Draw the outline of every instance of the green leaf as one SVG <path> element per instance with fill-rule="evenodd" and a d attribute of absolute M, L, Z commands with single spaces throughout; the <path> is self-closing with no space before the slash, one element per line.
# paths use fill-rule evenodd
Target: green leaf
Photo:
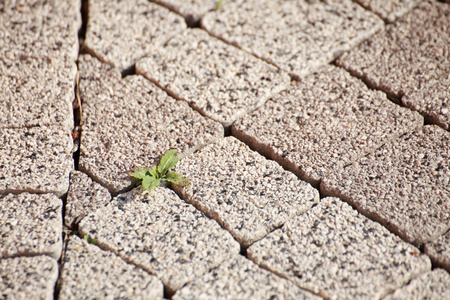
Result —
<path fill-rule="evenodd" d="M 221 7 L 223 2 L 223 0 L 220 0 L 217 4 L 216 8 L 217 6 L 217 9 Z"/>
<path fill-rule="evenodd" d="M 90 236 L 89 235 L 85 235 L 84 234 L 83 239 L 90 244 L 92 244 L 96 245 L 97 243 L 95 239 L 90 238 Z"/>
<path fill-rule="evenodd" d="M 161 160 L 157 168 L 157 170 L 161 176 L 163 176 L 172 168 L 178 163 L 179 159 L 176 155 L 177 149 L 172 149 L 167 151 L 161 159 Z"/>
<path fill-rule="evenodd" d="M 149 169 L 149 174 L 155 178 L 157 179 L 160 178 L 160 177 L 157 171 L 157 167 L 155 165 L 150 171 Z"/>
<path fill-rule="evenodd" d="M 138 179 L 142 179 L 146 176 L 148 171 L 150 170 L 146 169 L 139 168 L 137 172 L 130 174 L 130 176 Z"/>
<path fill-rule="evenodd" d="M 145 189 L 150 191 L 156 188 L 159 184 L 161 180 L 160 178 L 156 178 L 152 176 L 145 176 L 142 181 L 142 187 Z"/>
<path fill-rule="evenodd" d="M 188 185 L 189 181 L 189 180 L 182 177 L 179 173 L 175 172 L 169 172 L 165 177 L 165 179 L 169 182 L 176 184 L 182 184 L 186 186 Z"/>

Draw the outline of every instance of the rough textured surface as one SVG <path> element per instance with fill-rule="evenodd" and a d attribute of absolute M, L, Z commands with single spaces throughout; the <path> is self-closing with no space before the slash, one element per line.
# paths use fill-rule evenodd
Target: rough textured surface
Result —
<path fill-rule="evenodd" d="M 151 55 L 139 61 L 136 65 L 136 72 L 156 83 L 178 99 L 182 99 L 188 102 L 204 115 L 220 122 L 227 126 L 237 119 L 261 105 L 269 98 L 287 87 L 290 81 L 289 76 L 275 67 L 217 39 L 210 36 L 204 31 L 199 29 L 189 29 L 176 36 L 162 47 L 155 48 Z"/>
<path fill-rule="evenodd" d="M 283 224 L 287 219 L 304 212 L 319 201 L 319 193 L 308 184 L 300 180 L 293 174 L 285 170 L 273 161 L 268 160 L 250 149 L 244 144 L 233 137 L 227 137 L 201 150 L 195 154 L 182 160 L 176 167 L 176 171 L 190 179 L 189 188 L 177 187 L 177 191 L 187 202 L 192 204 L 209 217 L 214 219 L 232 234 L 241 245 L 246 246 L 263 237 L 269 232 Z"/>
<path fill-rule="evenodd" d="M 136 60 L 149 53 L 152 46 L 161 46 L 172 36 L 178 32 L 182 31 L 186 28 L 186 24 L 183 18 L 163 7 L 149 2 L 146 0 L 130 0 L 126 1 L 114 0 L 97 0 L 95 1 L 89 1 L 89 10 L 85 43 L 85 47 L 101 60 L 110 64 L 120 69 L 124 69 L 128 68 L 134 64 Z"/>
<path fill-rule="evenodd" d="M 301 215 L 285 223 L 282 228 L 271 233 L 265 238 L 252 245 L 248 250 L 249 257 L 257 263 L 277 273 L 287 277 L 301 287 L 311 290 L 324 296 L 334 299 L 372 299 L 379 298 L 402 285 L 422 273 L 431 269 L 431 264 L 427 256 L 421 255 L 419 250 L 389 232 L 386 228 L 364 217 L 351 207 L 337 198 L 328 198 L 321 199 L 320 204 Z"/>
<path fill-rule="evenodd" d="M 450 275 L 442 269 L 438 269 L 427 273 L 411 281 L 408 285 L 401 288 L 396 291 L 393 294 L 386 297 L 385 300 L 419 299 L 450 299 Z"/>
<path fill-rule="evenodd" d="M 420 0 L 375 0 L 377 1 L 371 0 L 352 0 L 358 3 L 362 6 L 372 11 L 378 15 L 383 19 L 388 22 L 394 22 L 398 18 L 402 16 L 406 13 L 410 11 L 413 7 L 420 3 Z"/>
<path fill-rule="evenodd" d="M 79 227 L 82 235 L 87 234 L 96 241 L 101 248 L 110 250 L 116 253 L 126 260 L 141 267 L 147 271 L 158 276 L 163 282 L 167 290 L 172 292 L 180 288 L 186 283 L 205 273 L 233 255 L 238 253 L 240 249 L 238 244 L 227 231 L 223 230 L 216 222 L 206 217 L 190 205 L 181 200 L 172 190 L 159 187 L 151 192 L 142 191 L 140 187 L 118 196 L 107 206 L 83 219 Z"/>
<path fill-rule="evenodd" d="M 73 167 L 72 149 L 73 145 L 72 137 L 70 133 L 60 127 L 34 127 L 18 129 L 0 128 L 0 194 L 24 192 L 41 193 L 53 193 L 60 196 L 67 192 L 69 184 L 69 174 Z"/>
<path fill-rule="evenodd" d="M 328 66 L 315 73 L 304 78 L 296 85 L 276 96 L 259 109 L 233 124 L 232 130 L 233 134 L 265 155 L 277 161 L 300 177 L 316 186 L 325 174 L 333 172 L 369 153 L 386 142 L 412 130 L 424 123 L 421 115 L 395 105 L 389 101 L 383 93 L 370 90 L 360 81 L 341 69 L 333 66 Z"/>
<path fill-rule="evenodd" d="M 450 273 L 450 230 L 448 232 L 440 237 L 434 241 L 425 245 L 424 252 L 432 259 L 433 263 L 445 269 Z"/>
<path fill-rule="evenodd" d="M 64 266 L 62 274 L 62 284 L 59 299 L 163 299 L 163 285 L 160 280 L 141 269 L 129 264 L 125 263 L 121 258 L 110 252 L 100 250 L 97 246 L 89 244 L 85 241 L 76 236 L 71 236 L 69 240 L 65 256 Z"/>
<path fill-rule="evenodd" d="M 150 0 L 164 6 L 174 11 L 183 16 L 188 24 L 194 25 L 198 24 L 199 21 L 203 15 L 209 11 L 216 9 L 219 0 L 185 0 L 181 1 L 177 0 Z"/>
<path fill-rule="evenodd" d="M 342 56 L 337 60 L 337 64 L 345 68 L 357 76 L 364 79 L 368 84 L 377 89 L 381 89 L 393 97 L 400 100 L 404 105 L 418 111 L 432 121 L 446 129 L 450 129 L 450 32 L 449 28 L 450 6 L 436 1 L 423 1 L 422 3 L 394 24 L 387 26 L 386 30 L 377 34 L 372 38 L 362 43 L 358 48 Z"/>
<path fill-rule="evenodd" d="M 166 151 L 173 147 L 180 150 L 180 157 L 187 155 L 223 136 L 223 128 L 220 124 L 205 118 L 193 110 L 183 101 L 178 101 L 170 97 L 163 91 L 142 77 L 137 75 L 129 76 L 122 79 L 119 72 L 89 56 L 81 56 L 80 61 L 80 95 L 83 100 L 83 118 L 79 168 L 98 182 L 109 189 L 113 193 L 117 193 L 131 187 L 134 183 L 128 174 L 138 167 L 149 167 L 158 162 L 158 158 Z"/>
<path fill-rule="evenodd" d="M 70 184 L 66 202 L 64 224 L 69 227 L 69 228 L 86 216 L 89 212 L 93 212 L 97 209 L 106 205 L 111 201 L 111 196 L 107 189 L 92 180 L 89 176 L 82 172 L 78 171 L 72 171 L 70 175 Z"/>
<path fill-rule="evenodd" d="M 326 176 L 321 184 L 321 192 L 326 195 L 338 196 L 355 206 L 373 219 L 377 220 L 409 242 L 416 244 L 422 244 L 436 239 L 450 228 L 450 133 L 434 125 L 424 127 L 420 130 L 387 144 L 378 149 L 373 153 L 348 166 L 341 171 Z"/>
<path fill-rule="evenodd" d="M 0 258 L 28 255 L 27 256 L 47 254 L 57 259 L 60 257 L 62 248 L 62 201 L 51 194 L 36 195 L 36 194 L 23 193 L 18 195 L 9 194 L 9 195 L 0 197 Z"/>
<path fill-rule="evenodd" d="M 297 76 L 303 76 L 331 61 L 345 51 L 349 50 L 382 28 L 384 23 L 376 16 L 349 0 L 341 1 L 282 1 L 278 0 L 250 1 L 238 0 L 225 2 L 221 8 L 206 15 L 202 20 L 202 25 L 208 32 L 253 54 L 264 59 Z"/>
<path fill-rule="evenodd" d="M 37 256 L 33 257 L 20 257 L 5 259 L 0 259 L 0 288 L 2 299 L 38 299 L 49 300 L 53 299 L 55 284 L 58 278 L 58 264 L 56 260 L 47 256 Z"/>
<path fill-rule="evenodd" d="M 309 299 L 323 299 L 314 295 L 299 288 L 289 281 L 259 267 L 249 260 L 240 255 L 236 255 L 233 259 L 223 263 L 217 268 L 188 284 L 181 289 L 173 296 L 172 300 L 187 299 L 287 299 L 300 299 L 304 300 Z"/>

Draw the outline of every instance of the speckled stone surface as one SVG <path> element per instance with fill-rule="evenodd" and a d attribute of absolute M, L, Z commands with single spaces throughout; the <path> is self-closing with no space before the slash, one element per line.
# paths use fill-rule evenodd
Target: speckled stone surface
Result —
<path fill-rule="evenodd" d="M 72 137 L 69 132 L 60 127 L 37 127 L 16 129 L 4 128 L 0 128 L 0 194 L 27 192 L 38 193 L 53 193 L 58 196 L 60 196 L 67 192 L 69 184 L 69 174 L 73 167 L 72 149 L 73 145 Z"/>
<path fill-rule="evenodd" d="M 0 288 L 2 299 L 38 299 L 49 300 L 54 299 L 54 292 L 55 284 L 58 278 L 58 264 L 56 260 L 47 256 L 37 256 L 33 257 L 20 257 L 5 259 L 0 259 Z"/>
<path fill-rule="evenodd" d="M 204 115 L 220 122 L 225 126 L 229 126 L 232 122 L 261 105 L 269 98 L 287 87 L 290 81 L 289 76 L 275 67 L 247 53 L 208 35 L 205 31 L 198 29 L 189 29 L 171 39 L 164 47 L 155 48 L 151 55 L 139 61 L 136 65 L 136 72 L 156 83 L 178 99 L 184 99 Z"/>
<path fill-rule="evenodd" d="M 178 101 L 170 97 L 163 91 L 141 76 L 135 75 L 126 77 L 122 80 L 119 72 L 87 55 L 80 57 L 80 95 L 83 101 L 82 130 L 79 167 L 96 181 L 107 187 L 110 192 L 117 193 L 133 186 L 133 182 L 129 175 L 134 170 L 139 167 L 150 167 L 158 162 L 158 158 L 169 149 L 176 148 L 180 151 L 179 156 L 182 157 L 222 137 L 224 130 L 221 124 L 205 118 L 193 110 L 183 101 Z"/>
<path fill-rule="evenodd" d="M 419 299 L 450 299 L 450 275 L 445 271 L 441 269 L 436 269 L 433 271 L 425 274 L 413 280 L 407 285 L 397 290 L 392 294 L 384 298 L 386 300 Z"/>
<path fill-rule="evenodd" d="M 188 284 L 176 293 L 172 298 L 173 300 L 190 299 L 288 299 L 300 299 L 304 300 L 309 299 L 323 299 L 299 288 L 291 282 L 257 266 L 256 264 L 240 255 L 237 255 L 233 258 L 223 263 L 217 268 Z"/>
<path fill-rule="evenodd" d="M 213 35 L 218 37 L 274 64 L 296 76 L 303 76 L 328 63 L 345 51 L 346 52 L 384 27 L 381 19 L 349 0 L 341 1 L 275 1 L 271 0 L 257 1 L 249 1 L 239 0 L 224 2 L 221 8 L 206 15 L 202 20 L 202 27 Z"/>
<path fill-rule="evenodd" d="M 273 231 L 265 238 L 252 245 L 248 250 L 249 257 L 257 263 L 274 272 L 290 279 L 299 286 L 310 290 L 332 299 L 373 299 L 382 297 L 394 289 L 400 287 L 411 279 L 431 269 L 431 264 L 427 255 L 421 255 L 419 250 L 391 233 L 381 225 L 366 218 L 340 199 L 328 197 L 321 200 L 320 204 L 301 215 L 287 222 L 281 229 Z"/>
<path fill-rule="evenodd" d="M 342 170 L 325 177 L 321 184 L 321 192 L 325 195 L 338 196 L 355 206 L 366 215 L 384 225 L 407 241 L 419 245 L 436 239 L 450 228 L 450 133 L 434 125 L 424 127 L 420 130 L 385 145 L 378 149 L 373 153 L 348 166 Z"/>
<path fill-rule="evenodd" d="M 60 257 L 62 249 L 62 201 L 52 194 L 46 194 L 40 195 L 25 193 L 17 195 L 11 194 L 0 197 L 0 257 L 4 258 L 18 256 L 49 255 L 57 259 Z"/>
<path fill-rule="evenodd" d="M 251 150 L 244 144 L 233 137 L 227 137 L 202 149 L 194 155 L 185 158 L 176 166 L 175 170 L 190 180 L 189 188 L 176 187 L 177 192 L 184 199 L 195 206 L 209 217 L 214 219 L 232 234 L 244 247 L 261 238 L 274 229 L 280 227 L 285 221 L 294 216 L 304 212 L 319 201 L 319 192 L 306 182 L 300 180 L 293 174 L 285 170 L 275 162 L 268 160 L 259 154 Z"/>
<path fill-rule="evenodd" d="M 100 250 L 97 246 L 89 244 L 77 236 L 71 236 L 68 242 L 62 274 L 61 289 L 59 299 L 163 299 L 163 285 L 161 281 L 139 268 L 131 264 L 128 264 L 119 257 L 110 252 Z"/>
<path fill-rule="evenodd" d="M 111 196 L 107 189 L 95 182 L 86 174 L 82 172 L 73 170 L 70 174 L 70 184 L 66 202 L 64 224 L 69 227 L 69 228 L 86 216 L 89 212 L 93 212 L 97 209 L 106 205 L 111 201 Z"/>
<path fill-rule="evenodd" d="M 198 23 L 202 16 L 209 11 L 216 9 L 219 0 L 185 0 L 181 1 L 175 0 L 150 0 L 164 6 L 177 13 L 183 16 L 188 24 L 194 25 Z"/>
<path fill-rule="evenodd" d="M 398 18 L 402 16 L 413 8 L 422 1 L 418 0 L 373 0 L 353 0 L 358 3 L 365 8 L 375 13 L 387 22 L 394 22 Z"/>
<path fill-rule="evenodd" d="M 450 18 L 450 5 L 435 1 L 423 1 L 414 9 L 394 24 L 387 26 L 386 30 L 377 34 L 372 38 L 366 41 L 349 53 L 343 55 L 337 60 L 337 64 L 344 67 L 359 78 L 363 78 L 372 87 L 383 90 L 394 98 L 399 99 L 403 105 L 418 111 L 432 121 L 446 129 L 450 128 L 450 33 L 448 22 Z"/>
<path fill-rule="evenodd" d="M 170 189 L 158 187 L 151 192 L 142 191 L 140 187 L 118 196 L 106 207 L 98 210 L 81 221 L 79 228 L 82 235 L 87 234 L 96 241 L 102 249 L 107 249 L 116 253 L 126 260 L 159 277 L 169 292 L 173 292 L 181 287 L 186 283 L 200 276 L 240 251 L 239 245 L 228 232 L 222 229 L 215 221 L 210 219 L 182 200 Z"/>
<path fill-rule="evenodd" d="M 441 236 L 434 241 L 425 245 L 424 252 L 432 259 L 433 263 L 445 269 L 450 273 L 450 230 L 447 233 Z"/>
<path fill-rule="evenodd" d="M 326 174 L 337 170 L 367 154 L 388 141 L 413 130 L 423 124 L 423 119 L 419 114 L 398 106 L 389 101 L 383 93 L 370 90 L 359 80 L 353 77 L 342 69 L 330 65 L 317 72 L 304 78 L 296 85 L 276 96 L 259 109 L 233 124 L 232 129 L 233 135 L 282 165 L 303 179 L 317 187 L 322 177 Z"/>
<path fill-rule="evenodd" d="M 125 69 L 130 67 L 140 58 L 149 53 L 152 46 L 161 46 L 172 36 L 178 32 L 182 31 L 186 28 L 186 24 L 183 18 L 163 7 L 150 2 L 146 0 L 130 0 L 126 1 L 114 0 L 98 0 L 94 1 L 89 1 L 89 10 L 85 43 L 85 48 L 104 62 L 108 63 L 120 69 Z"/>

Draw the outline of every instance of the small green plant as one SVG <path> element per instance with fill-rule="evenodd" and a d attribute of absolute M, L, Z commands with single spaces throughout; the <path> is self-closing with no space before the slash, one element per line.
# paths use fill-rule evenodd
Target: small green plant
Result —
<path fill-rule="evenodd" d="M 223 0 L 219 0 L 216 7 L 218 9 L 222 6 L 223 2 Z"/>
<path fill-rule="evenodd" d="M 90 244 L 96 245 L 97 243 L 98 242 L 94 239 L 90 238 L 90 236 L 89 235 L 85 235 L 84 234 L 83 239 Z"/>
<path fill-rule="evenodd" d="M 158 165 L 153 167 L 152 169 L 145 169 L 139 168 L 137 172 L 130 174 L 130 176 L 139 180 L 143 188 L 150 191 L 156 188 L 162 181 L 166 181 L 177 185 L 181 184 L 187 186 L 189 181 L 176 172 L 167 172 L 172 168 L 179 162 L 179 158 L 175 155 L 178 149 L 172 149 L 167 151 L 161 159 Z"/>

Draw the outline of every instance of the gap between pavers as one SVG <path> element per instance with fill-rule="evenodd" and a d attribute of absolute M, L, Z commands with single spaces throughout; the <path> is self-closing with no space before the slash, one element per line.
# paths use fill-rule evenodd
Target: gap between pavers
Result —
<path fill-rule="evenodd" d="M 427 126 L 388 143 L 352 164 L 337 172 L 325 176 L 321 183 L 321 194 L 340 197 L 355 207 L 365 215 L 379 222 L 408 242 L 419 245 L 435 240 L 450 228 L 450 133 L 435 125 Z"/>
<path fill-rule="evenodd" d="M 209 11 L 216 9 L 218 4 L 219 0 L 189 0 L 185 1 L 171 0 L 149 0 L 166 7 L 184 17 L 186 21 L 189 26 L 197 26 L 201 18 Z"/>
<path fill-rule="evenodd" d="M 402 16 L 407 13 L 421 2 L 421 0 L 353 0 L 365 8 L 375 13 L 379 16 L 386 22 L 392 23 Z"/>
<path fill-rule="evenodd" d="M 128 262 L 138 266 L 162 280 L 168 293 L 172 294 L 186 283 L 202 275 L 239 252 L 240 247 L 230 234 L 219 226 L 215 221 L 208 218 L 191 205 L 184 202 L 170 189 L 159 187 L 150 192 L 137 188 L 129 192 L 118 196 L 108 205 L 85 217 L 79 225 L 80 235 L 88 235 L 97 242 L 100 248 L 114 252 Z"/>
<path fill-rule="evenodd" d="M 431 264 L 429 259 L 426 255 L 422 255 L 418 249 L 403 241 L 379 224 L 368 219 L 360 214 L 349 205 L 337 198 L 326 197 L 319 204 L 306 212 L 286 222 L 282 228 L 269 233 L 266 237 L 250 246 L 247 252 L 249 258 L 265 268 L 294 282 L 300 287 L 314 292 L 326 298 L 337 299 L 367 299 L 380 298 L 406 283 L 410 280 L 431 269 Z"/>
<path fill-rule="evenodd" d="M 70 236 L 64 258 L 64 263 L 61 278 L 61 288 L 58 299 L 163 299 L 164 289 L 162 282 L 154 276 L 135 266 L 128 264 L 119 257 L 112 253 L 107 251 L 103 251 L 96 246 L 89 244 L 84 240 L 76 236 Z"/>
<path fill-rule="evenodd" d="M 441 267 L 445 269 L 450 273 L 450 230 L 438 238 L 434 241 L 425 245 L 424 248 L 424 252 L 430 257 L 432 261 L 436 266 Z"/>

